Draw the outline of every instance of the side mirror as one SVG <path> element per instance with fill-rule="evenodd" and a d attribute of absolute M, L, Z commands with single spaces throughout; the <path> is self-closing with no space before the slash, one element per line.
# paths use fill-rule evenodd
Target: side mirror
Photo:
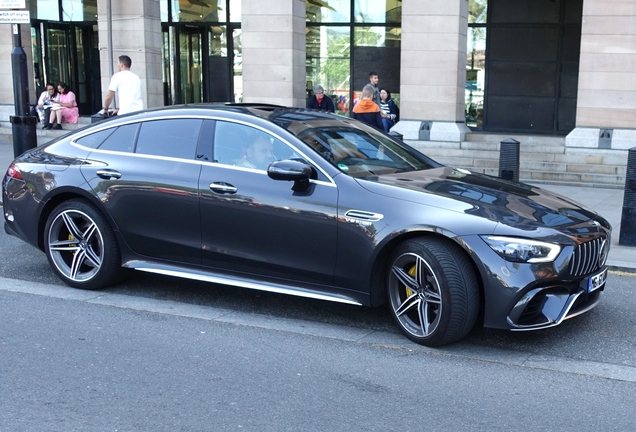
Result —
<path fill-rule="evenodd" d="M 312 174 L 312 168 L 309 164 L 302 160 L 295 160 L 290 159 L 277 161 L 270 164 L 267 171 L 269 177 L 275 180 L 295 181 L 292 190 L 301 192 L 307 190 L 309 187 L 309 180 Z"/>

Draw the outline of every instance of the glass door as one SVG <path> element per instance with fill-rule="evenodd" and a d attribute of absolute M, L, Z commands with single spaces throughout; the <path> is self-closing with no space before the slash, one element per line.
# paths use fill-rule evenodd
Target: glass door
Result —
<path fill-rule="evenodd" d="M 44 57 L 47 64 L 46 69 L 47 81 L 56 84 L 63 81 L 72 87 L 70 78 L 72 74 L 73 65 L 71 61 L 72 50 L 71 39 L 71 33 L 68 28 L 51 24 L 45 26 L 45 53 Z"/>
<path fill-rule="evenodd" d="M 164 25 L 162 29 L 163 43 L 163 65 L 164 101 L 166 105 L 207 102 L 222 102 L 241 101 L 242 95 L 241 32 L 239 28 L 224 26 L 196 26 L 189 24 L 172 26 Z"/>
<path fill-rule="evenodd" d="M 179 28 L 178 39 L 180 59 L 179 64 L 181 93 L 182 99 L 179 103 L 199 103 L 203 101 L 203 96 L 202 39 L 202 31 L 200 28 L 186 27 Z"/>
<path fill-rule="evenodd" d="M 50 82 L 54 84 L 61 82 L 67 83 L 76 96 L 80 114 L 87 115 L 97 112 L 102 107 L 99 56 L 97 41 L 96 25 L 91 23 L 84 23 L 83 25 L 56 23 L 42 23 L 41 30 L 43 37 L 42 57 L 44 61 L 42 82 Z"/>

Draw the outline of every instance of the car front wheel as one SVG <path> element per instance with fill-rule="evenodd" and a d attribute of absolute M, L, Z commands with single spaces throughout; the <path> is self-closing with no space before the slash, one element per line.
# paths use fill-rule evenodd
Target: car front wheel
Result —
<path fill-rule="evenodd" d="M 387 287 L 390 309 L 402 332 L 413 341 L 428 346 L 439 346 L 453 342 L 462 338 L 474 327 L 479 311 L 479 292 L 477 279 L 470 261 L 460 248 L 450 240 L 438 238 L 419 238 L 406 241 L 398 246 L 391 256 Z"/>
<path fill-rule="evenodd" d="M 57 206 L 48 218 L 45 230 L 45 251 L 50 264 L 54 271 L 64 282 L 73 287 L 85 289 L 99 289 L 114 283 L 120 279 L 122 275 L 120 252 L 112 229 L 100 212 L 91 204 L 83 200 L 76 199 L 67 201 Z"/>

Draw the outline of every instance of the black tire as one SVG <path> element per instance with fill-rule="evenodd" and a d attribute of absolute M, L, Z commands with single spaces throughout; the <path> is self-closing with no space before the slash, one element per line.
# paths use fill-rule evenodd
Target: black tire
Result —
<path fill-rule="evenodd" d="M 72 287 L 93 290 L 102 288 L 120 281 L 126 273 L 121 267 L 121 256 L 114 232 L 109 224 L 95 206 L 84 200 L 74 198 L 59 205 L 52 212 L 47 220 L 44 235 L 45 252 L 52 268 L 59 278 Z"/>
<path fill-rule="evenodd" d="M 401 331 L 412 340 L 420 344 L 433 347 L 451 343 L 464 337 L 474 326 L 478 316 L 480 300 L 477 277 L 468 258 L 462 250 L 450 240 L 441 238 L 417 238 L 402 243 L 394 251 L 390 259 L 390 266 L 388 270 L 387 287 L 388 300 L 391 312 Z"/>

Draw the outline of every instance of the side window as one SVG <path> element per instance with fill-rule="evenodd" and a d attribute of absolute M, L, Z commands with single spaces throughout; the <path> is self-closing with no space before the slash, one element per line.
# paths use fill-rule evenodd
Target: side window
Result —
<path fill-rule="evenodd" d="M 135 139 L 139 125 L 137 124 L 129 124 L 117 128 L 99 147 L 100 150 L 105 150 L 125 152 L 131 152 L 133 151 Z"/>
<path fill-rule="evenodd" d="M 108 129 L 102 130 L 98 132 L 90 134 L 76 140 L 76 143 L 85 147 L 92 148 L 94 149 L 99 147 L 117 128 L 110 128 Z"/>
<path fill-rule="evenodd" d="M 202 123 L 202 119 L 172 119 L 168 120 L 160 120 L 150 121 L 142 123 L 135 151 L 136 153 L 185 159 L 194 159 Z"/>
<path fill-rule="evenodd" d="M 295 157 L 293 149 L 283 142 L 261 130 L 240 124 L 229 122 L 217 121 L 216 125 L 214 143 L 214 161 L 222 164 L 262 170 L 266 170 L 270 163 L 277 160 Z"/>

